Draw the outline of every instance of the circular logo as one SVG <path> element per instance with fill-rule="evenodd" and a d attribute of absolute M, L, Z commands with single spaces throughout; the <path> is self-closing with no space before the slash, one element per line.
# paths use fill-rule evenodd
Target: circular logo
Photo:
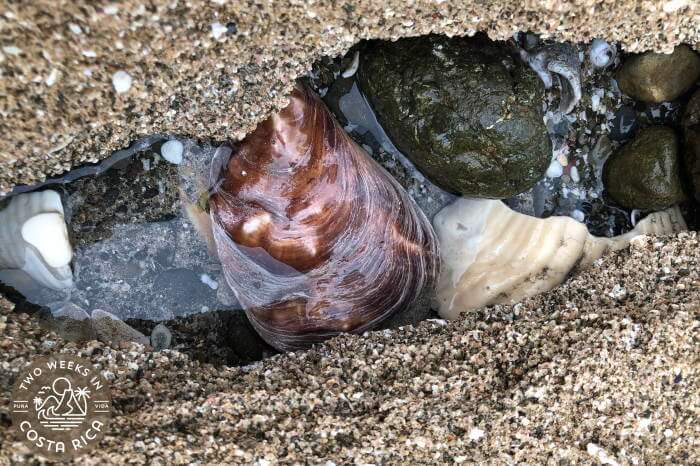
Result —
<path fill-rule="evenodd" d="M 88 360 L 70 355 L 59 354 L 55 356 L 36 358 L 29 367 L 20 374 L 12 393 L 11 408 L 12 423 L 17 435 L 36 453 L 53 460 L 64 460 L 85 452 L 97 444 L 105 432 L 111 413 L 111 401 L 108 383 L 91 364 Z"/>

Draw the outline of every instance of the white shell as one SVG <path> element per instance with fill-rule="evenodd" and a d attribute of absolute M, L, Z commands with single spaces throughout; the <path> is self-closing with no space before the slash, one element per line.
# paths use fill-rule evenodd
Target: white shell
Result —
<path fill-rule="evenodd" d="M 515 303 L 523 299 L 549 290 L 562 283 L 573 268 L 588 265 L 608 251 L 626 248 L 633 237 L 646 234 L 669 234 L 687 229 L 678 207 L 651 214 L 640 222 L 631 232 L 612 238 L 599 238 L 590 234 L 585 225 L 569 217 L 553 217 L 541 219 L 517 213 L 498 200 L 460 198 L 437 214 L 433 223 L 439 239 L 443 266 L 437 286 L 439 313 L 443 318 L 454 319 L 462 312 L 493 304 Z"/>
<path fill-rule="evenodd" d="M 610 65 L 613 61 L 616 55 L 616 47 L 607 43 L 607 42 L 601 39 L 594 39 L 592 42 L 588 52 L 591 63 L 597 68 L 604 68 Z"/>
<path fill-rule="evenodd" d="M 64 218 L 64 212 L 60 197 L 55 191 L 47 190 L 45 191 L 20 194 L 12 198 L 7 208 L 0 212 L 0 269 L 18 269 L 25 272 L 43 286 L 57 290 L 73 287 L 73 276 L 69 265 L 72 259 L 72 251 Z"/>

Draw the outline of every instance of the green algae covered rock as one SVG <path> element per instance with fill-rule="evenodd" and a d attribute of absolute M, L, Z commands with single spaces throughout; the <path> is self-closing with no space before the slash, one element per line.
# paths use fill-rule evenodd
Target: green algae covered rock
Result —
<path fill-rule="evenodd" d="M 659 126 L 643 129 L 628 143 L 611 156 L 604 166 L 603 179 L 607 193 L 617 202 L 624 207 L 646 210 L 658 210 L 677 204 L 685 199 L 681 178 L 681 170 L 678 154 L 678 144 L 674 130 L 668 127 Z"/>
<path fill-rule="evenodd" d="M 399 40 L 393 43 L 381 42 L 374 43 L 361 53 L 361 62 L 358 79 L 380 122 L 398 148 L 433 182 L 448 191 L 469 196 L 493 198 L 506 198 L 530 189 L 544 174 L 551 160 L 551 145 L 542 117 L 543 85 L 529 67 L 514 59 L 505 45 L 493 42 L 483 37 L 467 38 L 449 38 L 442 36 L 426 36 Z"/>

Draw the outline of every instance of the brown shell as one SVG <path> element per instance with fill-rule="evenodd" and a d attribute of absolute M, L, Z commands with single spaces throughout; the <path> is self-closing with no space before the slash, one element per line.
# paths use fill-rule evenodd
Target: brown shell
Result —
<path fill-rule="evenodd" d="M 268 343 L 281 350 L 299 349 L 343 332 L 359 333 L 371 328 L 394 313 L 411 305 L 423 290 L 434 285 L 440 263 L 436 236 L 428 220 L 400 185 L 345 133 L 319 98 L 301 85 L 297 85 L 286 108 L 259 125 L 239 146 L 221 170 L 213 165 L 215 180 L 210 206 L 214 236 L 225 277 L 255 328 Z"/>

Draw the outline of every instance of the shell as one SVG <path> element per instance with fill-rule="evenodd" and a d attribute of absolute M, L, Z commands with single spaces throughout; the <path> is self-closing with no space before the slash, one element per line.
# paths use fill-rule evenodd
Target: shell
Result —
<path fill-rule="evenodd" d="M 563 44 L 547 44 L 536 47 L 533 51 L 519 50 L 521 58 L 528 63 L 532 70 L 536 72 L 542 81 L 546 89 L 550 88 L 557 81 L 561 90 L 559 111 L 565 114 L 570 113 L 582 98 L 580 62 L 577 49 L 571 45 L 562 43 Z"/>
<path fill-rule="evenodd" d="M 359 333 L 372 328 L 391 315 L 409 306 L 427 289 L 432 289 L 438 272 L 439 256 L 436 238 L 428 220 L 398 183 L 349 138 L 319 99 L 299 84 L 292 93 L 288 107 L 261 124 L 241 144 L 229 161 L 213 161 L 214 185 L 209 204 L 214 237 L 226 280 L 258 332 L 271 345 L 283 351 L 302 348 L 343 332 Z"/>
<path fill-rule="evenodd" d="M 588 265 L 608 251 L 626 248 L 633 237 L 645 234 L 669 234 L 687 229 L 678 207 L 652 214 L 641 220 L 633 230 L 623 235 L 611 238 L 602 238 L 591 235 L 585 225 L 571 218 L 558 216 L 541 219 L 517 213 L 498 200 L 460 198 L 437 214 L 433 223 L 440 242 L 443 268 L 437 286 L 437 301 L 440 315 L 447 319 L 454 319 L 462 312 L 494 304 L 516 303 L 523 299 L 549 290 L 562 283 L 575 267 Z"/>
<path fill-rule="evenodd" d="M 617 52 L 615 45 L 612 45 L 601 39 L 594 39 L 591 44 L 588 52 L 590 60 L 594 67 L 599 68 L 606 68 L 613 62 L 616 56 Z"/>
<path fill-rule="evenodd" d="M 0 269 L 20 269 L 27 273 L 30 277 L 43 286 L 57 290 L 67 289 L 73 287 L 73 277 L 70 265 L 72 258 L 72 251 L 65 221 L 63 208 L 59 194 L 50 190 L 37 192 L 25 193 L 13 197 L 6 208 L 0 212 Z"/>

